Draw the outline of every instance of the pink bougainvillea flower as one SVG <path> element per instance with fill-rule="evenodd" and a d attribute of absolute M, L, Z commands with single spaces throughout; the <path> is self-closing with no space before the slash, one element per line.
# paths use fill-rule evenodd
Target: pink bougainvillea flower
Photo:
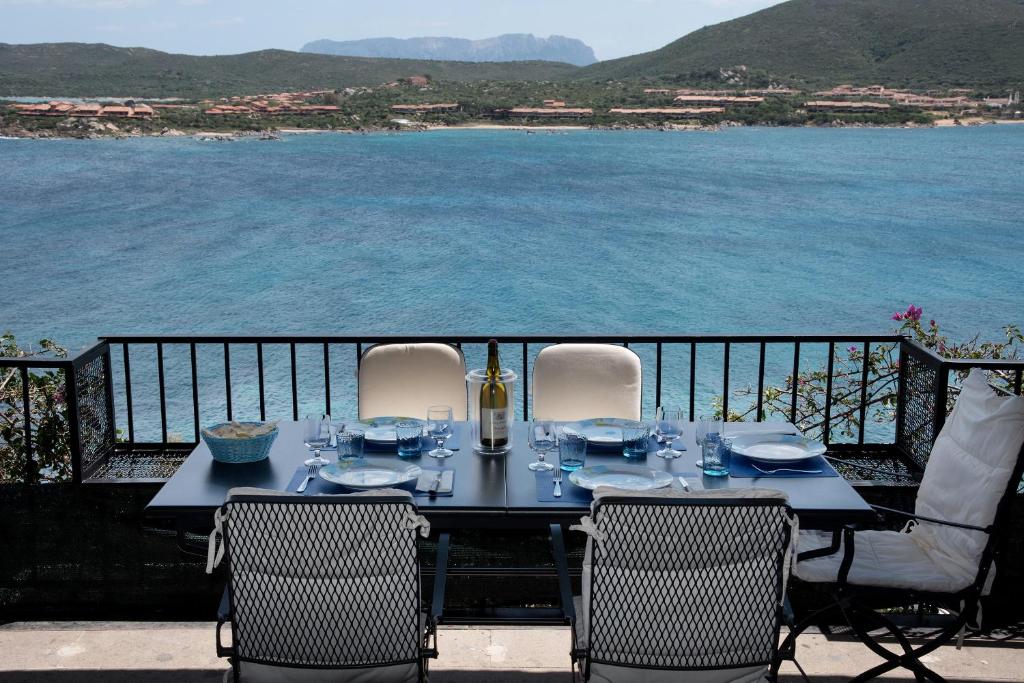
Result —
<path fill-rule="evenodd" d="M 856 353 L 858 349 L 857 348 L 856 346 L 851 346 L 847 348 L 850 353 Z"/>
<path fill-rule="evenodd" d="M 895 321 L 899 321 L 903 320 L 904 315 L 902 313 L 896 312 L 898 313 L 894 313 L 891 319 Z"/>
<path fill-rule="evenodd" d="M 923 309 L 915 306 L 911 304 L 908 308 L 905 317 L 911 319 L 915 321 L 919 321 L 922 317 Z"/>

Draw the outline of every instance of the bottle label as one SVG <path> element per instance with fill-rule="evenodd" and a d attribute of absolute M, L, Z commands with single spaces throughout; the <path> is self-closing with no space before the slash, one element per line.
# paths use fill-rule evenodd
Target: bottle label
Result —
<path fill-rule="evenodd" d="M 504 409 L 492 409 L 482 408 L 480 416 L 481 439 L 493 444 L 498 445 L 505 443 L 507 441 L 509 432 L 507 411 Z"/>

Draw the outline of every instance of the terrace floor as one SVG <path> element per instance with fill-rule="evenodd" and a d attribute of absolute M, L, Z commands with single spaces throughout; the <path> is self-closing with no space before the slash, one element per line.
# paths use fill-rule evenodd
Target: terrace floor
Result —
<path fill-rule="evenodd" d="M 0 679 L 6 683 L 60 682 L 65 683 L 146 681 L 183 683 L 220 681 L 227 665 L 214 654 L 212 623 L 92 622 L 19 622 L 0 625 Z M 569 682 L 568 657 L 569 633 L 567 628 L 442 627 L 439 638 L 440 658 L 430 666 L 433 683 L 507 682 L 544 683 L 550 681 Z M 1018 633 L 988 638 L 969 640 L 960 652 L 948 646 L 927 657 L 925 662 L 950 681 L 1022 681 L 1024 666 L 1024 639 Z M 863 646 L 851 641 L 810 633 L 800 638 L 798 660 L 812 683 L 840 683 L 880 661 Z M 787 663 L 783 670 L 782 681 L 802 681 L 794 665 Z M 913 680 L 907 671 L 886 676 L 890 680 Z"/>

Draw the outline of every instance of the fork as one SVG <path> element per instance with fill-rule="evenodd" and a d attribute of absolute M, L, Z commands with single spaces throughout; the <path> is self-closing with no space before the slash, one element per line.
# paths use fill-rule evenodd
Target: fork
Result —
<path fill-rule="evenodd" d="M 320 468 L 318 463 L 308 465 L 307 470 L 306 477 L 300 484 L 296 490 L 297 493 L 304 493 L 310 481 L 312 481 L 316 476 Z"/>
<path fill-rule="evenodd" d="M 752 467 L 759 472 L 766 474 L 773 474 L 779 472 L 792 472 L 796 473 L 819 474 L 821 473 L 821 469 L 815 470 L 795 469 L 789 468 L 778 468 L 767 470 L 752 464 Z"/>
<path fill-rule="evenodd" d="M 562 478 L 562 470 L 560 465 L 556 464 L 554 469 L 553 478 L 554 486 L 553 497 L 558 498 L 562 496 L 561 484 Z"/>

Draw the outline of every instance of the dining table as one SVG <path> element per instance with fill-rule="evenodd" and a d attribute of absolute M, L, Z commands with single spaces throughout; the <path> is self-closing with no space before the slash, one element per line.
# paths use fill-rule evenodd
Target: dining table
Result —
<path fill-rule="evenodd" d="M 451 495 L 417 495 L 413 501 L 436 529 L 454 530 L 465 528 L 541 529 L 553 523 L 572 524 L 589 511 L 592 493 L 571 483 L 568 474 L 561 479 L 562 497 L 552 497 L 552 473 L 536 473 L 527 467 L 538 456 L 528 445 L 528 422 L 512 423 L 512 449 L 505 455 L 486 455 L 473 451 L 469 422 L 454 424 L 455 455 L 440 461 L 424 452 L 418 457 L 402 459 L 428 470 L 454 469 Z M 180 529 L 212 528 L 214 510 L 224 503 L 230 488 L 253 487 L 283 492 L 293 486 L 311 453 L 302 440 L 300 422 L 280 421 L 278 435 L 266 459 L 253 463 L 231 464 L 214 461 L 206 444 L 200 442 L 145 508 L 149 518 L 175 521 Z M 781 472 L 762 475 L 747 468 L 746 476 L 711 477 L 703 475 L 697 463 L 700 457 L 695 425 L 688 423 L 676 443 L 682 457 L 667 460 L 654 455 L 658 445 L 652 440 L 647 458 L 629 459 L 628 463 L 671 474 L 674 488 L 711 489 L 771 488 L 786 493 L 803 529 L 831 529 L 872 520 L 875 512 L 842 476 L 808 476 Z M 780 423 L 725 423 L 725 435 L 797 431 L 793 424 Z M 628 462 L 618 449 L 590 448 L 586 456 L 586 465 L 614 465 Z M 395 450 L 367 449 L 364 459 L 369 463 L 393 463 L 399 458 Z M 557 449 L 548 454 L 548 459 L 557 464 Z M 326 458 L 336 457 L 330 449 L 322 451 Z M 331 493 L 352 492 L 337 486 Z M 311 487 L 311 496 L 324 488 Z"/>

